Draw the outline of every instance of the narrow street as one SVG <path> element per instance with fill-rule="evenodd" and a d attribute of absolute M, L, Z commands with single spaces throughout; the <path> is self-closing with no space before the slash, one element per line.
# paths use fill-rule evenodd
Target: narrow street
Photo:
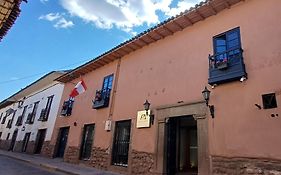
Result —
<path fill-rule="evenodd" d="M 34 166 L 26 162 L 25 162 L 8 157 L 0 155 L 0 175 L 39 175 L 65 175 L 64 173 L 52 172 L 54 171 L 44 169 L 36 166 Z"/>

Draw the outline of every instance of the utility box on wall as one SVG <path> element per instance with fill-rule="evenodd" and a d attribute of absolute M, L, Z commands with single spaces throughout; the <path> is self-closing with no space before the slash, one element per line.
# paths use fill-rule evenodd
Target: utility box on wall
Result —
<path fill-rule="evenodd" d="M 105 123 L 105 130 L 107 131 L 111 131 L 111 125 L 112 121 L 110 120 L 106 120 Z"/>

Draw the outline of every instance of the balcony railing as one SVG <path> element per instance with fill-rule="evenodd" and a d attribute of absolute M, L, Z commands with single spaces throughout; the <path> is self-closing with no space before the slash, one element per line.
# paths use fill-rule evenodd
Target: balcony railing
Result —
<path fill-rule="evenodd" d="M 66 100 L 68 101 L 64 101 L 63 106 L 61 111 L 61 115 L 64 116 L 70 116 L 72 113 L 72 111 L 74 100 Z"/>
<path fill-rule="evenodd" d="M 93 101 L 93 109 L 97 109 L 101 108 L 108 107 L 109 103 L 111 89 L 104 89 L 102 90 L 97 90 L 96 92 L 95 99 Z"/>
<path fill-rule="evenodd" d="M 243 59 L 243 51 L 240 47 L 235 49 L 231 49 L 214 55 L 209 55 L 209 84 L 213 85 L 214 84 L 219 84 L 228 82 L 238 80 L 243 77 L 247 76 Z"/>

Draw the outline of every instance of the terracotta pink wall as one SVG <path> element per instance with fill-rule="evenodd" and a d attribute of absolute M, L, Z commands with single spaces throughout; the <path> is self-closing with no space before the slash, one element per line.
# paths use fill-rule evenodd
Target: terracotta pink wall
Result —
<path fill-rule="evenodd" d="M 150 100 L 152 109 L 164 105 L 175 104 L 181 101 L 188 103 L 203 100 L 201 92 L 208 81 L 208 54 L 213 54 L 212 37 L 236 27 L 240 27 L 242 46 L 244 50 L 244 60 L 249 79 L 242 83 L 238 81 L 220 85 L 212 90 L 210 103 L 215 105 L 215 120 L 208 117 L 209 125 L 210 154 L 214 155 L 281 158 L 280 150 L 281 145 L 280 132 L 281 114 L 280 107 L 270 110 L 259 110 L 254 106 L 255 102 L 262 105 L 261 94 L 265 93 L 276 92 L 277 96 L 277 102 L 280 106 L 281 98 L 281 80 L 279 76 L 281 72 L 281 9 L 280 11 L 281 1 L 277 0 L 246 0 L 214 16 L 197 23 L 186 29 L 134 52 L 122 58 L 112 121 L 132 119 L 132 149 L 139 151 L 155 152 L 156 125 L 146 129 L 135 129 L 137 111 L 142 110 L 145 99 Z M 82 128 L 85 123 L 96 123 L 94 146 L 99 146 L 106 149 L 112 141 L 113 130 L 109 132 L 104 131 L 104 122 L 109 114 L 109 107 L 97 110 L 92 109 L 92 100 L 95 94 L 95 90 L 101 88 L 104 77 L 116 71 L 117 60 L 88 74 L 83 77 L 88 87 L 87 91 L 76 98 L 72 115 L 68 117 L 57 117 L 56 128 L 64 126 L 71 126 L 68 142 L 68 146 L 79 146 L 81 141 Z M 67 99 L 70 92 L 75 85 L 67 82 L 62 100 Z M 52 144 L 56 142 L 57 129 L 53 135 Z M 278 113 L 280 117 L 271 118 L 270 113 Z M 73 127 L 75 120 L 78 125 Z M 117 77 L 114 73 L 114 82 Z"/>
<path fill-rule="evenodd" d="M 100 90 L 102 88 L 103 82 L 104 77 L 115 73 L 117 64 L 117 61 L 115 61 L 99 69 L 87 74 L 82 77 L 85 82 L 88 89 L 83 93 L 79 95 L 75 98 L 74 106 L 72 111 L 72 115 L 67 117 L 58 116 L 55 126 L 56 129 L 52 137 L 52 144 L 55 144 L 59 128 L 65 126 L 70 126 L 70 129 L 67 144 L 69 146 L 80 146 L 81 142 L 81 138 L 84 124 L 88 124 L 95 123 L 95 129 L 94 146 L 105 148 L 107 148 L 110 142 L 111 133 L 104 130 L 104 123 L 107 119 L 109 115 L 109 107 L 97 110 L 92 108 L 92 100 L 94 99 L 96 90 Z M 61 102 L 59 111 L 61 111 L 63 101 L 68 99 L 70 93 L 73 89 L 77 82 L 81 80 L 78 78 L 69 83 L 66 83 Z M 74 122 L 77 122 L 77 126 L 74 126 Z"/>
<path fill-rule="evenodd" d="M 259 110 L 253 105 L 257 103 L 261 104 L 261 93 L 277 92 L 277 99 L 280 103 L 281 81 L 278 75 L 281 75 L 281 50 L 281 13 L 280 9 L 281 1 L 275 0 L 246 0 L 218 14 L 164 39 L 156 42 L 124 57 L 121 62 L 121 66 L 114 112 L 114 120 L 133 118 L 132 148 L 139 151 L 153 152 L 156 132 L 154 127 L 147 129 L 136 129 L 135 124 L 137 111 L 143 109 L 142 103 L 147 99 L 151 102 L 153 108 L 163 105 L 176 103 L 180 101 L 189 102 L 202 100 L 201 92 L 208 81 L 208 54 L 213 54 L 212 37 L 236 27 L 240 27 L 242 46 L 244 50 L 244 59 L 249 79 L 242 83 L 238 81 L 220 85 L 212 90 L 210 103 L 215 105 L 215 119 L 209 119 L 210 153 L 214 155 L 235 156 L 264 157 L 281 158 L 280 148 L 281 144 L 280 134 L 281 130 L 280 123 L 280 117 L 274 118 L 270 117 L 271 112 L 280 114 L 280 107 L 272 110 Z"/>

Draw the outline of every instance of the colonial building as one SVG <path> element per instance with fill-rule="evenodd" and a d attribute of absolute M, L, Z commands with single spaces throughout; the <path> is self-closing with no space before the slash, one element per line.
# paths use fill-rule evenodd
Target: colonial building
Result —
<path fill-rule="evenodd" d="M 98 57 L 62 76 L 57 80 L 65 84 L 65 88 L 60 105 L 60 110 L 50 144 L 50 157 L 63 157 L 65 161 L 77 163 L 82 162 L 98 168 L 135 175 L 140 174 L 266 174 L 281 174 L 281 158 L 280 119 L 281 69 L 281 9 L 281 0 L 207 0 L 181 14 L 162 23 L 121 44 Z M 87 87 L 86 91 L 73 99 L 69 97 L 76 83 L 81 82 L 81 76 Z"/>
<path fill-rule="evenodd" d="M 64 86 L 63 84 L 54 80 L 66 72 L 61 71 L 53 71 L 6 99 L 0 103 L 0 147 L 3 149 L 14 151 L 31 153 L 40 154 L 41 152 L 47 154 L 48 150 L 48 145 L 50 141 L 54 126 Z"/>

